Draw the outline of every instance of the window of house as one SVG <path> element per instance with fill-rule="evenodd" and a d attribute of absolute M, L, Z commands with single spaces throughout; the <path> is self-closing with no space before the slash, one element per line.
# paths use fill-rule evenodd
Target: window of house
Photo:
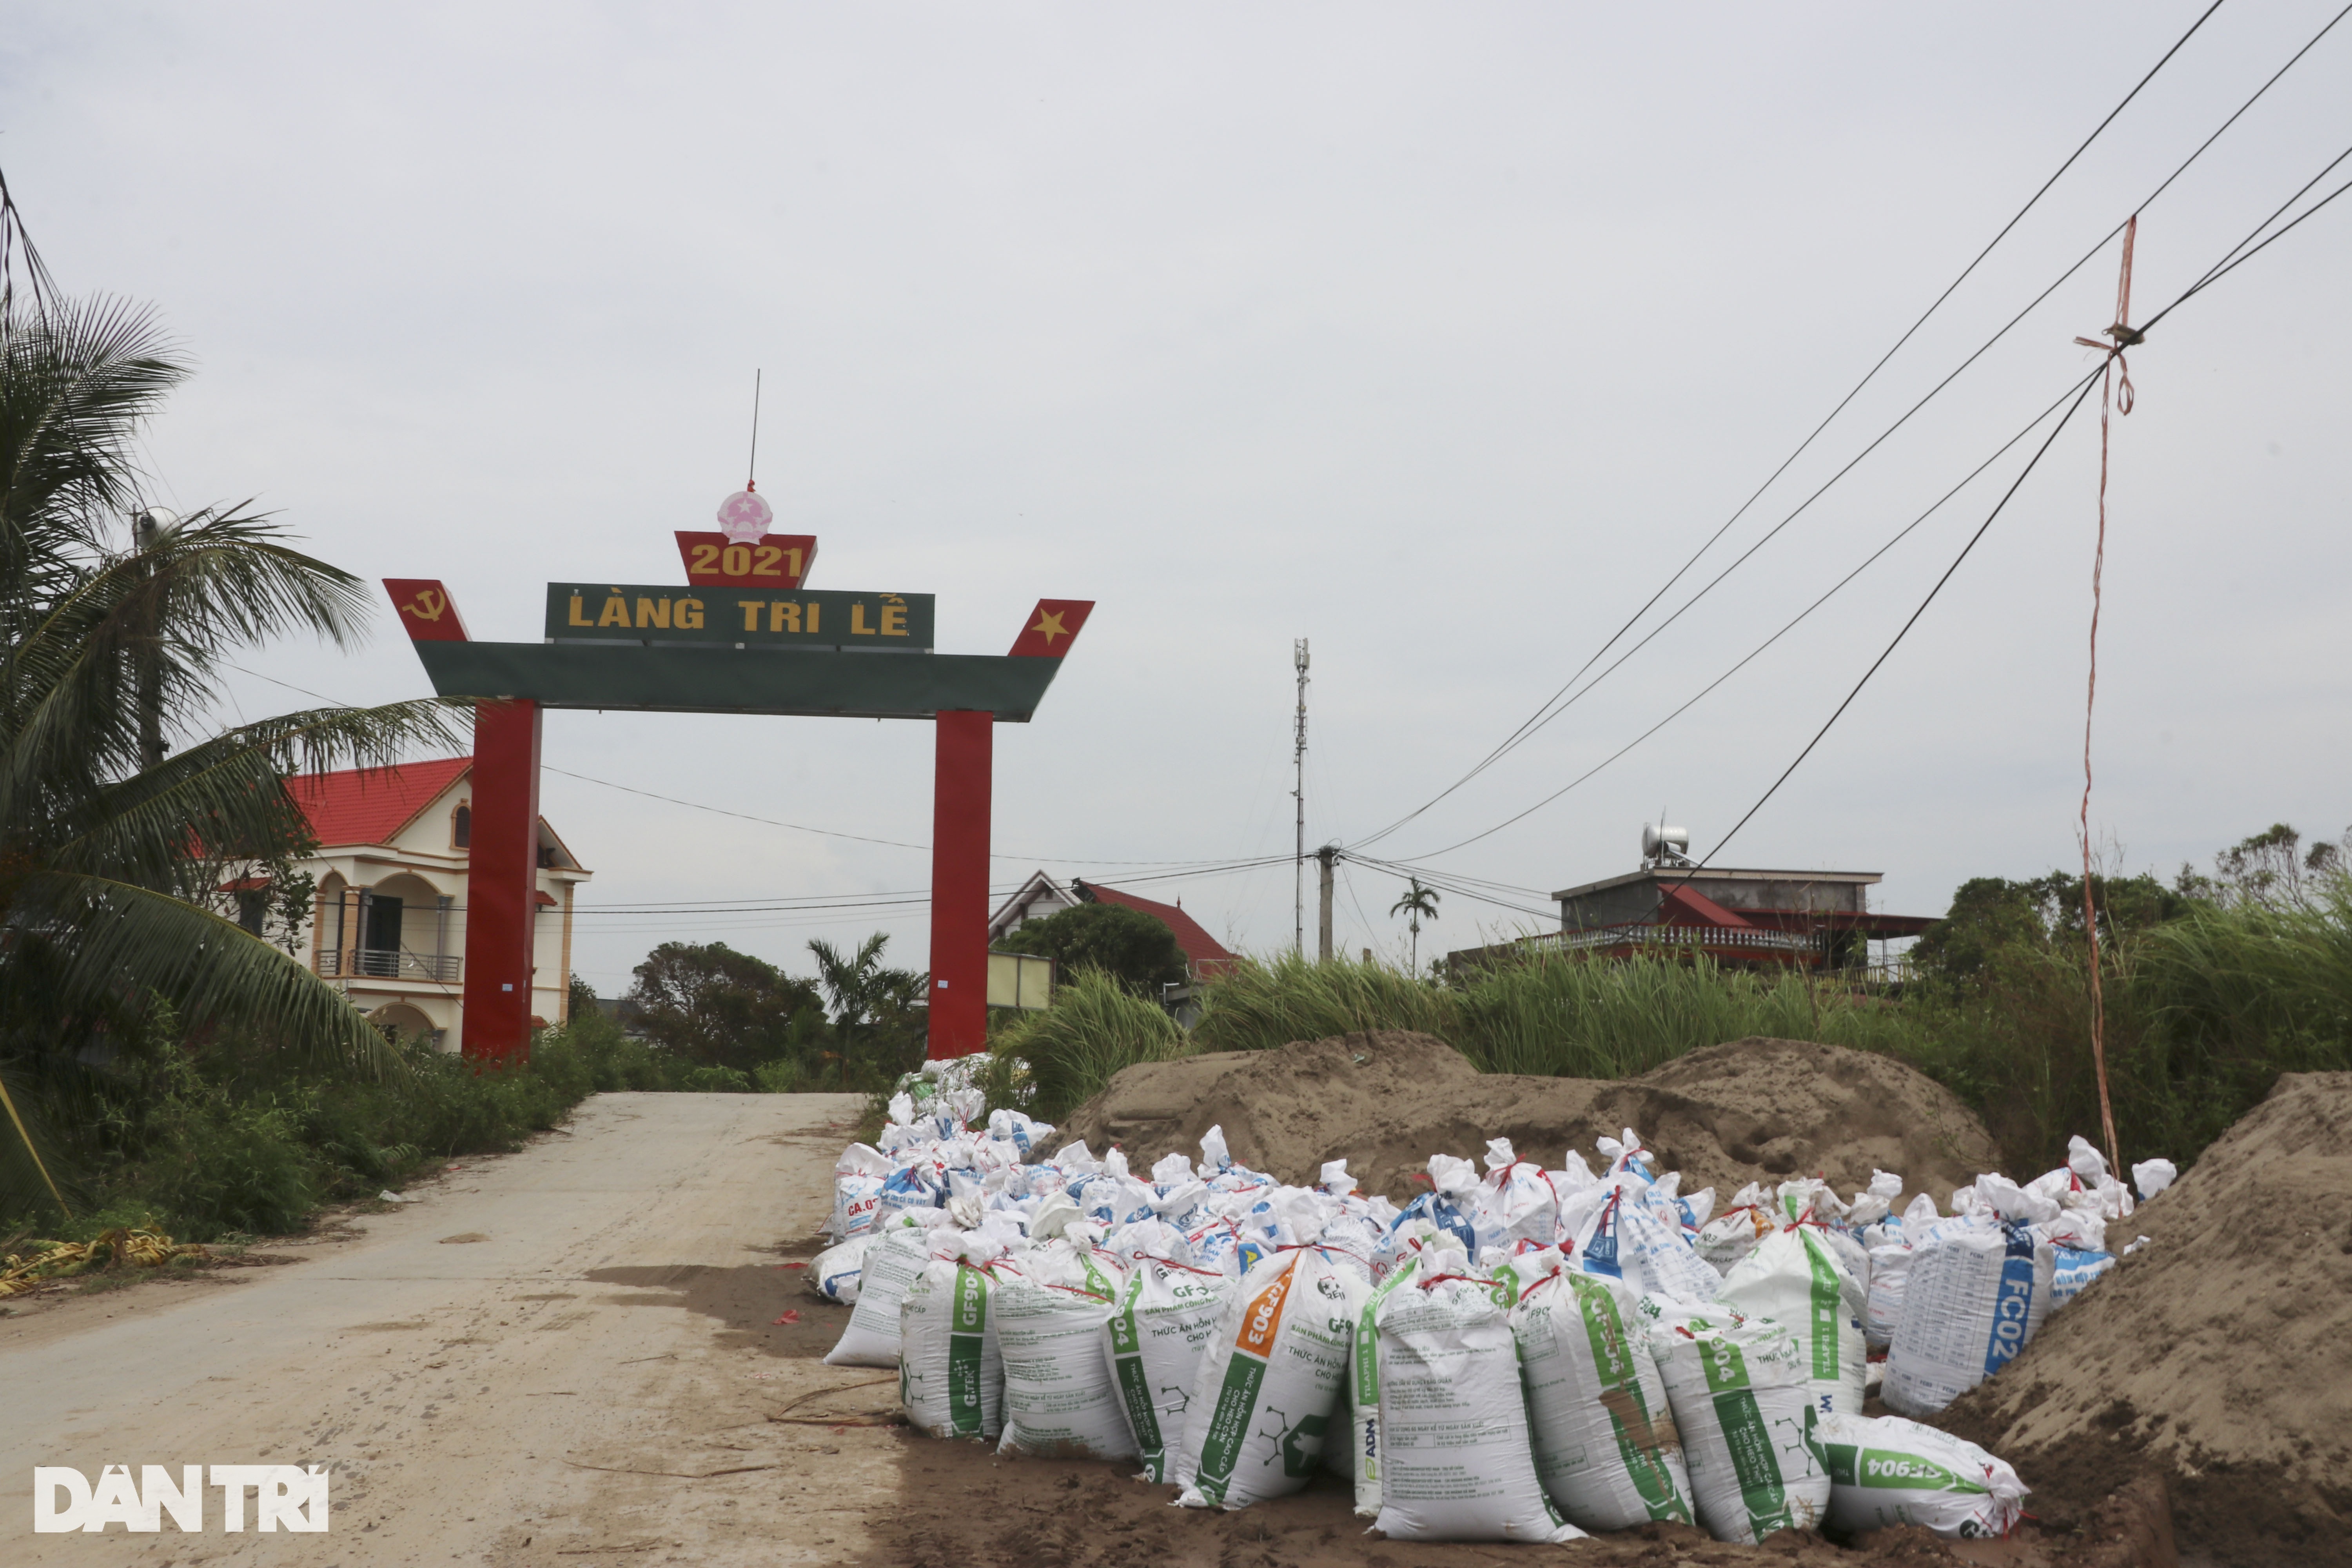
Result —
<path fill-rule="evenodd" d="M 465 848 L 470 847 L 470 826 L 471 817 L 469 803 L 461 803 L 455 808 L 452 817 L 451 841 L 454 847 Z"/>
<path fill-rule="evenodd" d="M 246 931 L 257 936 L 264 936 L 268 898 L 267 890 L 241 889 L 236 893 L 238 924 Z"/>

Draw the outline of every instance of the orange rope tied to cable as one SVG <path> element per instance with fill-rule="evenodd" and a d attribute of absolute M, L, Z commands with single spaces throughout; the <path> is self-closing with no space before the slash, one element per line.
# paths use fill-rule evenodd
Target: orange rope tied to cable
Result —
<path fill-rule="evenodd" d="M 2104 331 L 2106 341 L 2077 336 L 2074 342 L 2105 352 L 2108 357 L 2102 372 L 2101 457 L 2096 540 L 2092 577 L 2093 605 L 2090 628 L 2084 759 L 2084 784 L 2077 824 L 2083 857 L 2083 892 L 2092 1013 L 2092 1045 L 2102 1124 L 2110 1171 L 2121 1179 L 2119 1147 L 2113 1115 L 2104 1045 L 2104 1003 L 2088 807 L 2092 786 L 2092 728 L 2095 704 L 2096 657 L 2106 522 L 2110 410 L 2126 416 L 2133 410 L 2135 396 L 2125 351 L 2144 342 L 2144 333 L 2127 325 L 2137 217 L 2134 214 L 2125 227 L 2115 321 Z"/>

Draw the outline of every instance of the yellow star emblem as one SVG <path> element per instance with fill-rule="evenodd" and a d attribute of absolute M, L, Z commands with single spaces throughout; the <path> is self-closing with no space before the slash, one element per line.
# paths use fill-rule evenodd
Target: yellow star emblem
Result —
<path fill-rule="evenodd" d="M 1064 612 L 1046 612 L 1041 609 L 1039 622 L 1028 629 L 1042 634 L 1049 646 L 1055 637 L 1069 635 L 1063 624 Z"/>

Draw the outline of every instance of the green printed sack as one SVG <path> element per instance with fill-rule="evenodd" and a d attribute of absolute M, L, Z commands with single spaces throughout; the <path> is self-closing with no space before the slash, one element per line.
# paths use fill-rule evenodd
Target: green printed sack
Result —
<path fill-rule="evenodd" d="M 1693 1523 L 1689 1476 L 1660 1372 L 1648 1349 L 1643 1323 L 1622 1286 L 1604 1277 L 1564 1270 L 1530 1285 L 1509 1317 L 1520 1360 L 1537 1472 L 1548 1496 L 1568 1519 L 1590 1531 L 1612 1531 L 1652 1522 Z"/>
<path fill-rule="evenodd" d="M 1365 1288 L 1352 1265 L 1338 1261 L 1318 1247 L 1281 1251 L 1255 1264 L 1232 1290 L 1192 1388 L 1183 1443 L 1170 1478 L 1184 1488 L 1176 1500 L 1184 1506 L 1236 1508 L 1302 1489 L 1316 1472 L 1333 1427 L 1342 1421 L 1350 1342 Z"/>
<path fill-rule="evenodd" d="M 1831 1483 L 1816 1432 L 1817 1416 L 1805 1348 L 1784 1326 L 1762 1319 L 1719 1322 L 1695 1316 L 1672 1326 L 1661 1325 L 1649 1338 L 1682 1444 L 1696 1521 L 1717 1540 L 1751 1545 L 1783 1529 L 1818 1530 L 1826 1514 Z"/>
<path fill-rule="evenodd" d="M 1823 1419 L 1819 1429 L 1831 1481 L 1829 1521 L 1850 1534 L 1909 1523 L 1944 1537 L 1958 1539 L 2004 1537 L 2020 1521 L 2027 1490 L 2011 1467 L 1973 1444 L 1938 1430 L 1901 1418 L 1836 1415 Z"/>
<path fill-rule="evenodd" d="M 1230 1277 L 1142 1258 L 1103 1329 L 1103 1348 L 1127 1423 L 1143 1458 L 1142 1479 L 1154 1483 L 1172 1479 L 1172 1450 L 1180 1447 L 1196 1377 L 1235 1282 Z"/>
<path fill-rule="evenodd" d="M 1804 1351 L 1817 1414 L 1861 1414 L 1866 1373 L 1866 1290 L 1820 1226 L 1798 1225 L 1781 1227 L 1758 1243 L 1727 1275 L 1715 1300 L 1748 1318 L 1769 1318 L 1788 1328 Z"/>
<path fill-rule="evenodd" d="M 992 1300 L 997 1283 L 985 1269 L 960 1260 L 944 1258 L 927 1261 L 909 1284 L 900 1304 L 900 1400 L 909 1425 L 935 1437 L 998 1438 L 1003 1429 L 1003 1373 Z"/>
<path fill-rule="evenodd" d="M 1423 1266 L 1423 1258 L 1413 1254 L 1399 1261 L 1385 1279 L 1369 1291 L 1359 1309 L 1350 1354 L 1347 1400 L 1349 1411 L 1356 1515 L 1369 1520 L 1378 1516 L 1381 1507 L 1381 1398 L 1376 1320 L 1379 1310 L 1391 1292 L 1406 1286 Z"/>

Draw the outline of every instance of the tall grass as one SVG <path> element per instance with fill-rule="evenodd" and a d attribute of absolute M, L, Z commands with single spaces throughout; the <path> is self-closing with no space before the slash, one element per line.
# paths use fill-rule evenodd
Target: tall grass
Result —
<path fill-rule="evenodd" d="M 1202 1014 L 1192 1032 L 1196 1049 L 1247 1051 L 1365 1030 L 1417 1029 L 1454 1042 L 1460 1016 L 1457 994 L 1416 980 L 1391 966 L 1344 960 L 1318 964 L 1291 952 L 1268 962 L 1244 961 L 1206 985 Z"/>
<path fill-rule="evenodd" d="M 1206 1047 L 1186 1035 L 1160 1005 L 1132 992 L 1097 969 L 1078 969 L 1057 986 L 1050 1008 L 1018 1016 L 992 1037 L 992 1051 L 1002 1064 L 1016 1059 L 1027 1063 L 1032 1109 L 1052 1121 L 1097 1092 L 1122 1068 L 1140 1062 L 1173 1059 Z M 1008 1070 L 991 1075 L 999 1095 L 1013 1080 Z"/>
<path fill-rule="evenodd" d="M 1050 1010 L 1025 1017 L 999 1036 L 998 1048 L 1031 1063 L 1039 1113 L 1056 1118 L 1097 1090 L 1123 1065 L 1202 1051 L 1262 1049 L 1360 1030 L 1412 1029 L 1448 1040 L 1486 1072 L 1611 1079 L 1635 1076 L 1695 1048 L 1758 1035 L 1817 1040 L 1895 1057 L 1948 1087 L 1987 1123 L 2013 1174 L 2029 1175 L 2061 1163 L 2070 1134 L 2098 1138 L 2097 1092 L 2090 1047 L 2088 985 L 2080 946 L 2063 942 L 2006 948 L 1968 984 L 1919 981 L 1889 994 L 1793 971 L 1727 971 L 1701 958 L 1647 956 L 1612 962 L 1548 954 L 1480 973 L 1452 987 L 1430 984 L 1378 963 L 1311 963 L 1294 956 L 1242 964 L 1207 984 L 1198 1025 L 1184 1036 L 1153 1005 L 1097 976 L 1066 985 Z M 2103 949 L 2110 1087 L 2126 1160 L 2163 1154 L 2185 1163 L 2263 1097 L 2284 1071 L 2352 1070 L 2352 889 L 2339 880 L 2302 909 L 2196 905 L 2187 916 L 2114 941 Z"/>
<path fill-rule="evenodd" d="M 1487 1072 L 1614 1079 L 1638 1074 L 1696 1047 L 1755 1035 L 1819 1039 L 1866 1049 L 1898 1051 L 1919 1045 L 1911 1020 L 1876 999 L 1790 971 L 1750 972 L 1722 969 L 1706 960 L 1645 955 L 1612 963 L 1545 953 L 1477 973 L 1458 988 L 1437 987 L 1374 963 L 1311 963 L 1289 954 L 1268 963 L 1246 963 L 1212 984 L 1193 1039 L 1202 1049 L 1255 1049 L 1364 1029 L 1413 1029 L 1444 1038 Z"/>

